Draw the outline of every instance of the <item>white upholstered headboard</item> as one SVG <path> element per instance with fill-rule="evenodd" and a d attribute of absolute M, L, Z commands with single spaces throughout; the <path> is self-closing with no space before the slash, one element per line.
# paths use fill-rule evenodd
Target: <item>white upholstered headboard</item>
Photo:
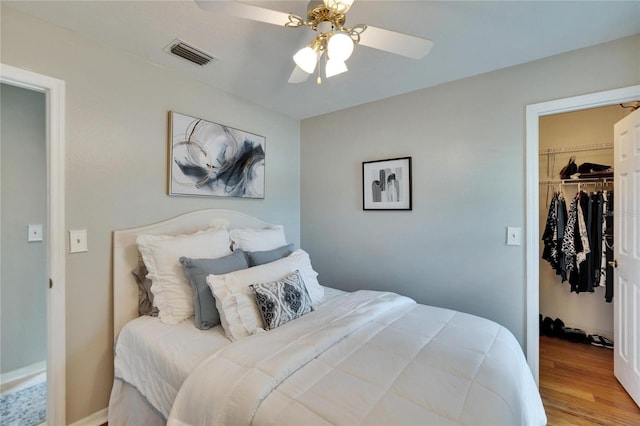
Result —
<path fill-rule="evenodd" d="M 138 288 L 132 273 L 139 261 L 136 239 L 139 234 L 157 234 L 170 235 L 187 234 L 212 227 L 224 226 L 230 229 L 235 228 L 252 228 L 259 229 L 274 226 L 271 224 L 237 211 L 220 209 L 205 209 L 184 214 L 160 222 L 139 227 L 113 231 L 113 293 L 114 315 L 114 339 L 116 339 L 123 326 L 128 322 L 138 317 Z"/>

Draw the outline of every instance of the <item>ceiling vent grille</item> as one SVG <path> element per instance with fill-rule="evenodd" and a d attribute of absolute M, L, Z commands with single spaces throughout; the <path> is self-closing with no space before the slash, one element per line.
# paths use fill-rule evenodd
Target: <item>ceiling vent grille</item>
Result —
<path fill-rule="evenodd" d="M 203 66 L 214 60 L 219 59 L 202 50 L 179 39 L 175 39 L 163 50 L 198 65 Z"/>

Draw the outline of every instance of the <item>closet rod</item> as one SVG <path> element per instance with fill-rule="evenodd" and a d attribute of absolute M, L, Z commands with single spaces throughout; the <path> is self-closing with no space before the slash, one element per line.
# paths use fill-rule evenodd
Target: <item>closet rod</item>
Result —
<path fill-rule="evenodd" d="M 568 184 L 582 184 L 601 183 L 605 184 L 609 183 L 613 183 L 614 178 L 584 178 L 582 179 L 555 179 L 540 181 L 539 184 L 559 184 L 563 185 Z"/>
<path fill-rule="evenodd" d="M 594 150 L 613 149 L 613 143 L 604 143 L 602 144 L 595 144 L 575 146 L 567 146 L 554 148 L 544 149 L 539 151 L 539 155 L 544 155 L 560 153 L 569 153 Z"/>

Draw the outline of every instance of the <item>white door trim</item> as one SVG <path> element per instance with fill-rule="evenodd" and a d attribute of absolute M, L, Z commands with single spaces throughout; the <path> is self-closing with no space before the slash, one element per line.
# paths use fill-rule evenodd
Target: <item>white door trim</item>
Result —
<path fill-rule="evenodd" d="M 66 385 L 65 380 L 66 364 L 65 281 L 65 256 L 66 252 L 65 229 L 65 82 L 61 80 L 4 64 L 0 64 L 0 82 L 46 93 L 47 139 L 46 143 L 47 171 L 47 272 L 54 285 L 47 293 L 47 424 L 52 425 L 66 425 Z"/>
<path fill-rule="evenodd" d="M 526 188 L 525 211 L 526 236 L 525 251 L 526 317 L 526 353 L 529 366 L 537 383 L 539 383 L 539 261 L 540 254 L 539 247 L 540 234 L 539 229 L 539 117 L 549 115 L 622 103 L 640 99 L 640 84 L 623 88 L 528 105 L 526 107 L 526 137 L 525 154 Z"/>

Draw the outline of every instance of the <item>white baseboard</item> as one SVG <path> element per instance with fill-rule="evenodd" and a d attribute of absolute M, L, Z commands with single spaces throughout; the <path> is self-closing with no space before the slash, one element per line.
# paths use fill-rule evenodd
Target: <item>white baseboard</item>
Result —
<path fill-rule="evenodd" d="M 108 409 L 104 407 L 104 409 L 76 422 L 68 426 L 99 426 L 107 422 L 108 418 Z"/>
<path fill-rule="evenodd" d="M 46 371 L 46 360 L 44 361 L 38 362 L 28 366 L 15 370 L 0 374 L 0 386 L 16 381 L 24 379 L 36 374 Z"/>

